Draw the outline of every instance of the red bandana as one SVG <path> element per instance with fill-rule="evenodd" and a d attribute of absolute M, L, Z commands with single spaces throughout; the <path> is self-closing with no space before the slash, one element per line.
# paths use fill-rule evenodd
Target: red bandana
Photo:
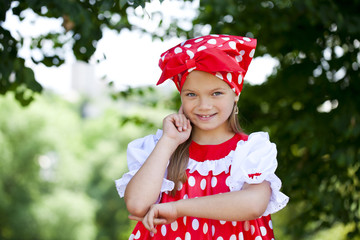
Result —
<path fill-rule="evenodd" d="M 172 79 L 180 92 L 188 74 L 194 70 L 204 71 L 212 74 L 218 77 L 228 83 L 236 94 L 239 95 L 243 86 L 243 79 L 247 71 L 249 65 L 254 55 L 257 40 L 246 37 L 226 35 L 209 35 L 188 40 L 170 49 L 162 54 L 159 61 L 159 65 L 163 72 L 157 84 L 158 85 L 168 79 Z"/>

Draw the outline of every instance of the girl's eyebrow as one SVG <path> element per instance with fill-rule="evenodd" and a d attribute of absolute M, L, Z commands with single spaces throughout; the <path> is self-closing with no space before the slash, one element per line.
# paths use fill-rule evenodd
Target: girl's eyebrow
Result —
<path fill-rule="evenodd" d="M 188 92 L 192 92 L 196 90 L 186 89 L 182 89 L 182 92 L 186 92 L 187 91 Z"/>
<path fill-rule="evenodd" d="M 220 90 L 225 91 L 227 89 L 220 87 L 218 88 L 216 88 L 210 91 L 216 91 Z"/>

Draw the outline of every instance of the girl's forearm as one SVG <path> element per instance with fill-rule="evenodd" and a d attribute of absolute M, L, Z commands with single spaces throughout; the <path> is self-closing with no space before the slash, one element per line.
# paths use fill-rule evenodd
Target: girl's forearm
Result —
<path fill-rule="evenodd" d="M 240 221 L 256 219 L 262 215 L 265 211 L 271 196 L 271 190 L 268 182 L 262 182 L 264 183 L 248 185 L 242 191 L 231 192 L 196 198 L 180 200 L 174 203 L 179 217 L 186 216 L 228 221 Z"/>
<path fill-rule="evenodd" d="M 133 215 L 141 217 L 145 215 L 152 204 L 156 202 L 159 196 L 161 188 L 167 165 L 171 155 L 177 146 L 176 146 L 162 137 L 159 141 L 150 155 L 143 165 L 134 176 L 126 187 L 124 199 L 127 206 L 128 211 Z"/>

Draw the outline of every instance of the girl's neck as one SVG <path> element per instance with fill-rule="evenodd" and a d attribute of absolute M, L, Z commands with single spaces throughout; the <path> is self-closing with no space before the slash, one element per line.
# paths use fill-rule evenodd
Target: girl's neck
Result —
<path fill-rule="evenodd" d="M 234 136 L 235 133 L 231 130 L 230 129 L 226 129 L 215 131 L 210 131 L 193 128 L 192 136 L 192 140 L 198 144 L 203 145 L 216 145 L 224 142 L 230 139 Z"/>

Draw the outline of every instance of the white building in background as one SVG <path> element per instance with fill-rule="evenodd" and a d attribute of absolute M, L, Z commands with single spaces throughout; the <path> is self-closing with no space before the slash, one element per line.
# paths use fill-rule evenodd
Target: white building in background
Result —
<path fill-rule="evenodd" d="M 93 65 L 85 62 L 77 61 L 72 64 L 71 71 L 71 86 L 74 91 L 79 94 L 85 97 L 90 98 L 96 98 L 103 97 L 107 93 L 107 89 L 106 82 L 101 80 L 97 78 L 95 68 L 97 68 Z"/>
<path fill-rule="evenodd" d="M 85 62 L 77 61 L 72 64 L 71 69 L 71 87 L 74 94 L 77 95 L 77 98 L 80 98 L 82 102 L 80 111 L 83 118 L 93 117 L 97 116 L 102 113 L 102 112 L 109 103 L 109 88 L 106 81 L 99 78 L 96 73 L 96 66 Z"/>

